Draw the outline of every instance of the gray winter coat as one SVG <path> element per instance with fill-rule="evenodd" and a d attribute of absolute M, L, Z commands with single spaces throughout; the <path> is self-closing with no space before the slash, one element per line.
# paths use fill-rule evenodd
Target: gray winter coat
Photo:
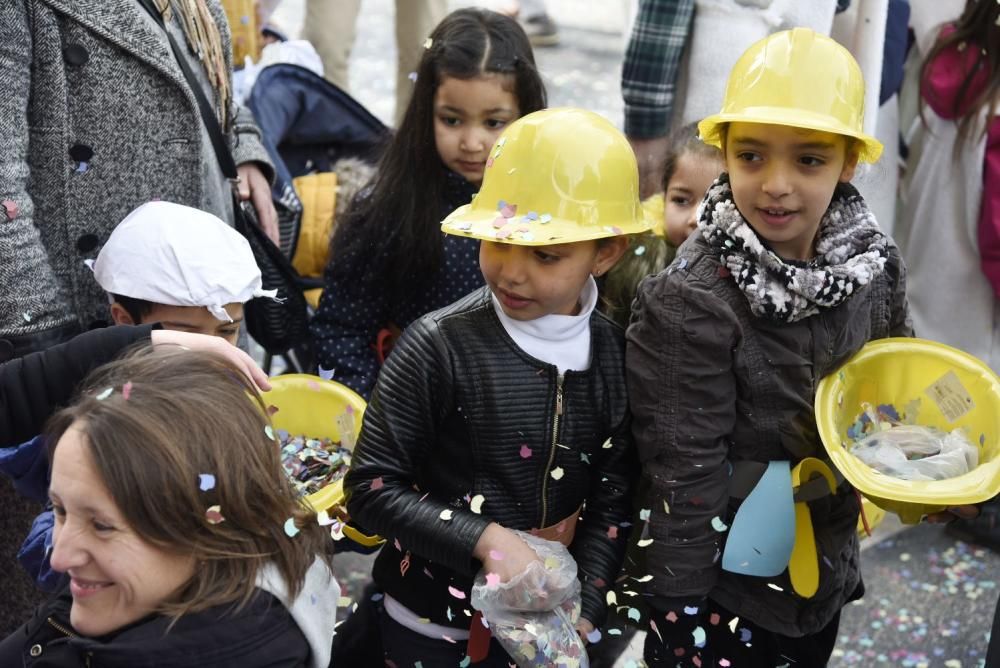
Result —
<path fill-rule="evenodd" d="M 137 205 L 156 198 L 207 209 L 202 173 L 202 122 L 194 96 L 168 46 L 137 0 L 9 0 L 0 13 L 0 130 L 4 144 L 0 154 L 0 283 L 0 341 L 0 353 L 41 348 L 77 330 L 107 323 L 107 300 L 83 260 L 94 258 L 116 224 Z M 254 161 L 269 165 L 258 131 L 248 110 L 239 107 L 231 112 L 229 137 L 237 164 Z M 219 0 L 206 0 L 221 30 L 225 52 L 231 52 L 229 27 Z M 226 220 L 228 212 L 212 211 Z"/>
<path fill-rule="evenodd" d="M 681 248 L 671 268 L 641 283 L 627 335 L 627 367 L 634 432 L 643 467 L 643 508 L 651 509 L 650 535 L 655 541 L 646 548 L 654 608 L 671 609 L 679 599 L 708 596 L 726 608 L 773 632 L 796 637 L 820 631 L 851 597 L 860 581 L 857 524 L 858 502 L 849 485 L 842 485 L 836 494 L 809 503 L 821 559 L 819 589 L 811 600 L 794 594 L 786 572 L 774 579 L 738 575 L 721 570 L 719 557 L 727 534 L 714 528 L 713 517 L 730 525 L 740 502 L 729 494 L 730 463 L 745 460 L 760 462 L 789 459 L 793 465 L 806 456 L 825 458 L 812 410 L 816 384 L 872 339 L 912 335 L 905 295 L 905 272 L 897 249 L 891 245 L 885 272 L 838 306 L 787 325 L 752 315 L 746 298 L 700 234 L 695 233 Z"/>

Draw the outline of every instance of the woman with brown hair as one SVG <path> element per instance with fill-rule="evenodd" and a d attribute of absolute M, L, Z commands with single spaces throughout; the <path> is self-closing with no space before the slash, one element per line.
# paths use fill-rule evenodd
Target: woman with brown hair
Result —
<path fill-rule="evenodd" d="M 0 665 L 49 666 L 279 666 L 326 667 L 329 662 L 339 589 L 325 555 L 325 535 L 314 514 L 301 506 L 283 473 L 264 406 L 251 381 L 232 363 L 209 352 L 146 349 L 101 369 L 91 377 L 76 404 L 54 416 L 48 431 L 52 468 L 50 494 L 56 519 L 51 565 L 68 576 L 68 587 L 37 610 L 34 618 L 0 644 Z"/>

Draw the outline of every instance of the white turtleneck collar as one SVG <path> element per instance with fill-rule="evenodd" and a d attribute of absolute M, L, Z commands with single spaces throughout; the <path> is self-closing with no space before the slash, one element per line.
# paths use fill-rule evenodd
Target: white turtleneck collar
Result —
<path fill-rule="evenodd" d="M 591 345 L 590 317 L 597 304 L 598 292 L 596 283 L 591 276 L 584 286 L 580 296 L 581 309 L 579 314 L 574 316 L 551 314 L 527 321 L 516 320 L 506 315 L 496 296 L 492 294 L 492 304 L 501 324 L 517 345 L 532 357 L 557 367 L 560 374 L 568 370 L 585 370 L 590 367 Z"/>

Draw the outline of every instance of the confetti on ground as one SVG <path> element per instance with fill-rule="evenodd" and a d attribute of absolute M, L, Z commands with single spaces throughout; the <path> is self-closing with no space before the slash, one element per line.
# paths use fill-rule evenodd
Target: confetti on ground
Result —
<path fill-rule="evenodd" d="M 993 613 L 997 602 L 1000 555 L 980 546 L 954 539 L 938 525 L 921 524 L 908 529 L 865 549 L 861 561 L 867 596 L 844 608 L 837 644 L 830 664 L 831 668 L 850 666 L 902 666 L 908 668 L 977 668 L 983 665 Z"/>
<path fill-rule="evenodd" d="M 202 491 L 208 491 L 214 489 L 216 482 L 215 476 L 211 474 L 199 474 L 199 489 Z"/>

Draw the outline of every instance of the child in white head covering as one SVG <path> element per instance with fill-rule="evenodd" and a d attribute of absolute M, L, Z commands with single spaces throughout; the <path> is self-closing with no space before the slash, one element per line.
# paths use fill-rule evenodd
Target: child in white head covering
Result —
<path fill-rule="evenodd" d="M 244 303 L 255 297 L 274 297 L 274 291 L 262 291 L 261 275 L 248 243 L 241 235 L 215 216 L 200 210 L 164 201 L 145 203 L 133 211 L 115 228 L 93 265 L 96 280 L 109 295 L 111 314 L 115 324 L 137 324 L 160 322 L 164 328 L 221 336 L 236 345 L 244 315 Z"/>

